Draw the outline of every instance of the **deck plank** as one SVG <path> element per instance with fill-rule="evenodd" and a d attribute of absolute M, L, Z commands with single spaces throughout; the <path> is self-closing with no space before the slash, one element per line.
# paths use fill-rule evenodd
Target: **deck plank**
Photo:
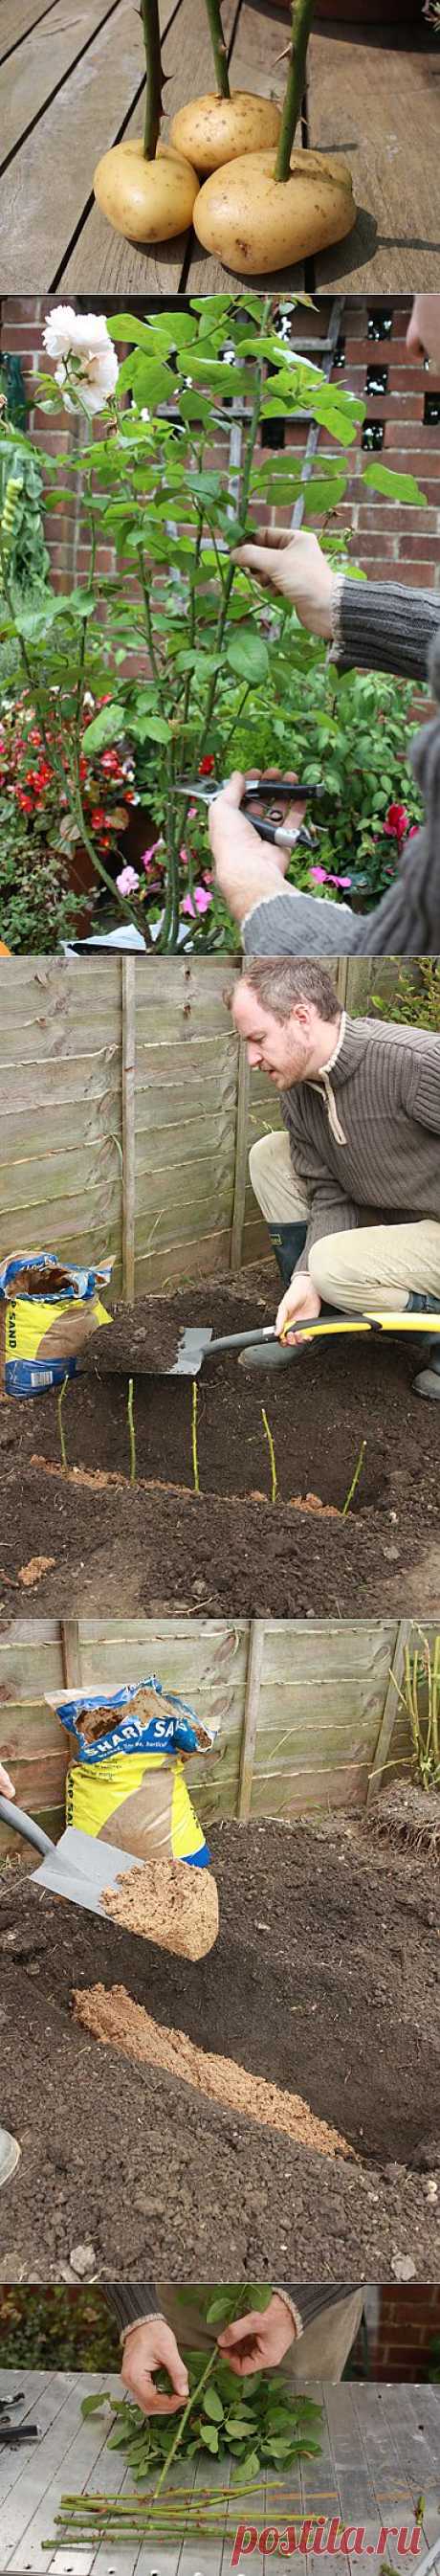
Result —
<path fill-rule="evenodd" d="M 4 171 L 10 156 L 39 117 L 43 118 L 47 105 L 58 86 L 82 59 L 101 25 L 109 24 L 110 0 L 73 0 L 69 10 L 68 0 L 57 0 L 49 18 L 42 18 L 34 27 L 32 42 L 21 46 L 14 57 L 12 78 L 10 57 L 0 70 L 0 174 Z"/>
<path fill-rule="evenodd" d="M 315 264 L 316 285 L 325 293 L 343 287 L 361 295 L 373 291 L 390 295 L 440 288 L 440 48 L 402 50 L 390 45 L 316 34 L 311 38 L 309 82 L 309 144 L 331 151 L 339 150 L 351 167 L 355 197 L 361 210 L 353 233 L 342 243 L 320 255 Z"/>
<path fill-rule="evenodd" d="M 0 181 L 0 294 L 40 294 L 52 286 L 91 198 L 93 173 L 98 157 L 120 134 L 143 80 L 143 52 L 140 20 L 132 0 L 123 0 L 103 17 L 102 0 L 86 0 L 95 11 L 97 30 L 95 41 L 81 56 L 40 119 L 39 126 L 22 144 Z M 173 0 L 163 0 L 162 25 L 166 28 L 173 13 Z M 81 278 L 84 292 L 93 280 Z M 99 291 L 99 278 L 94 276 L 93 287 Z M 29 46 L 29 63 L 35 49 Z"/>
<path fill-rule="evenodd" d="M 39 28 L 44 18 L 49 19 L 52 11 L 56 5 L 56 0 L 2 0 L 0 32 L 0 62 L 4 59 L 6 53 L 13 51 L 21 45 L 31 30 Z"/>

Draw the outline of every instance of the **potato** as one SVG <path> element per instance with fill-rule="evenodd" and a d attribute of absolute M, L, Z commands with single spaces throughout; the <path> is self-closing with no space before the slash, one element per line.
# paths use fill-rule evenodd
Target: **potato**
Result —
<path fill-rule="evenodd" d="M 142 139 L 127 139 L 109 150 L 100 160 L 95 170 L 93 183 L 96 202 L 115 230 L 133 242 L 146 243 L 161 242 L 184 232 L 191 222 L 193 207 L 199 184 L 196 174 L 187 161 L 170 146 L 159 142 L 155 161 L 145 160 Z"/>
<path fill-rule="evenodd" d="M 290 175 L 286 182 L 276 182 L 273 153 L 266 150 L 249 154 L 223 166 L 202 185 L 194 208 L 194 228 L 201 243 L 235 274 L 241 276 L 273 272 L 292 265 L 350 233 L 356 216 L 350 171 L 337 156 L 325 156 L 313 151 L 292 153 Z"/>
<path fill-rule="evenodd" d="M 173 118 L 170 130 L 170 142 L 201 173 L 208 174 L 244 153 L 254 152 L 277 145 L 281 122 L 280 109 L 270 100 L 237 90 L 228 100 L 215 93 L 201 96 L 180 109 Z"/>

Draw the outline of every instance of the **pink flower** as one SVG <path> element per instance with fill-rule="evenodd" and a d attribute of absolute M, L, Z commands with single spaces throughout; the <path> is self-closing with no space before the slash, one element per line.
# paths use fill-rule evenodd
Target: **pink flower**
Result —
<path fill-rule="evenodd" d="M 310 873 L 316 882 L 322 883 L 328 883 L 336 887 L 344 889 L 351 887 L 351 880 L 350 876 L 344 876 L 332 873 L 318 866 L 311 867 Z"/>
<path fill-rule="evenodd" d="M 399 842 L 405 838 L 409 825 L 409 815 L 404 805 L 397 803 L 390 803 L 384 823 L 383 829 L 386 835 L 396 837 Z"/>
<path fill-rule="evenodd" d="M 194 902 L 190 893 L 186 894 L 181 903 L 181 914 L 187 914 L 194 919 L 198 915 L 203 915 L 210 906 L 212 899 L 211 893 L 202 886 L 195 886 L 194 891 Z"/>
<path fill-rule="evenodd" d="M 155 854 L 160 846 L 160 842 L 158 838 L 154 844 L 149 847 L 141 856 L 140 865 L 147 870 Z"/>
<path fill-rule="evenodd" d="M 136 892 L 139 886 L 139 877 L 135 870 L 128 864 L 125 867 L 116 878 L 116 883 L 118 891 L 123 898 L 127 897 Z"/>

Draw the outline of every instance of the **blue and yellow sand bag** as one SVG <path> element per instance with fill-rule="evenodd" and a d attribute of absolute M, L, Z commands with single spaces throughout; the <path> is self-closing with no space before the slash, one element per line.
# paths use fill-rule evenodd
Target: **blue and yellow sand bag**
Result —
<path fill-rule="evenodd" d="M 1 1381 L 5 1394 L 26 1397 L 60 1385 L 66 1376 L 74 1377 L 86 1340 L 98 1326 L 111 1323 L 111 1318 L 100 1301 L 100 1290 L 108 1287 L 112 1266 L 111 1260 L 89 1270 L 62 1263 L 52 1253 L 23 1251 L 13 1254 L 0 1265 Z"/>
<path fill-rule="evenodd" d="M 199 1868 L 209 1867 L 211 1855 L 192 1805 L 183 1775 L 183 1762 L 195 1754 L 212 1751 L 215 1734 L 201 1725 L 190 1706 L 174 1694 L 167 1694 L 155 1675 L 134 1685 L 122 1685 L 113 1692 L 50 1696 L 50 1704 L 74 1742 L 75 1752 L 67 1774 L 66 1822 L 144 1859 L 151 1858 L 185 1861 Z"/>

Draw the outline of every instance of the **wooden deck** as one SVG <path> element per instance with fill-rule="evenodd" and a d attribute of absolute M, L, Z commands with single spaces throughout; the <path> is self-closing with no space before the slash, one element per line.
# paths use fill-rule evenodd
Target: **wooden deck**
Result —
<path fill-rule="evenodd" d="M 150 256 L 113 235 L 93 204 L 92 183 L 97 158 L 123 133 L 139 133 L 143 67 L 141 28 L 135 0 L 2 0 L 0 39 L 0 293 L 38 295 L 49 290 L 107 297 L 214 291 L 231 285 L 230 275 L 199 249 L 191 234 Z M 440 40 L 424 38 L 416 51 L 382 33 L 367 43 L 346 28 L 336 35 L 328 25 L 312 38 L 307 126 L 310 144 L 343 151 L 350 160 L 360 216 L 349 240 L 319 257 L 309 283 L 327 293 L 335 288 L 390 295 L 440 287 Z M 282 95 L 286 67 L 277 60 L 288 39 L 286 12 L 263 0 L 224 0 L 224 31 L 230 44 L 232 84 Z M 212 65 L 203 0 L 161 0 L 168 119 L 183 100 L 212 86 Z M 302 273 L 296 268 L 273 279 L 287 288 L 302 287 Z"/>
<path fill-rule="evenodd" d="M 81 2421 L 81 2396 L 107 2386 L 120 2392 L 120 2381 L 84 2375 L 14 2370 L 0 2372 L 0 2397 L 23 2391 L 22 2407 L 14 2409 L 18 2420 L 38 2420 L 40 2441 L 0 2452 L 0 2571 L 7 2576 L 91 2576 L 143 2576 L 151 2576 L 155 2556 L 150 2545 L 45 2550 L 42 2544 L 51 2538 L 62 2492 L 131 2490 L 131 2482 L 120 2454 L 105 2449 L 106 2418 Z M 440 2533 L 440 2389 L 346 2383 L 336 2387 L 310 2384 L 310 2393 L 322 2402 L 324 2413 L 321 2458 L 291 2479 L 298 2498 L 297 2515 L 340 2515 L 342 2522 L 364 2526 L 365 2556 L 344 2559 L 351 2576 L 359 2576 L 367 2555 L 376 2551 L 381 2525 L 412 2527 L 421 2495 L 425 2504 L 419 2558 Z M 194 2563 L 201 2545 L 195 2541 L 158 2553 L 159 2576 L 195 2576 Z M 225 2576 L 230 2562 L 230 2543 L 212 2542 L 202 2544 L 203 2576 Z M 400 2556 L 392 2537 L 376 2558 L 404 2571 L 417 2566 L 417 2559 Z M 319 2576 L 322 2559 L 301 2556 L 306 2576 Z M 266 2564 L 257 2551 L 246 2560 L 252 2576 Z M 261 2520 L 277 2524 L 273 2498 Z M 209 2472 L 215 2488 L 215 2464 Z"/>

